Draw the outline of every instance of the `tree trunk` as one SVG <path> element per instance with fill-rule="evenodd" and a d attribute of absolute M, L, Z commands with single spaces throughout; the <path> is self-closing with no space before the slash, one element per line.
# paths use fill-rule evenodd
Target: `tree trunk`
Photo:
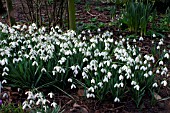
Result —
<path fill-rule="evenodd" d="M 68 6 L 69 20 L 69 29 L 74 30 L 76 30 L 76 25 L 75 12 L 75 7 L 74 0 L 68 0 Z"/>
<path fill-rule="evenodd" d="M 6 0 L 6 4 L 8 17 L 9 25 L 11 26 L 15 24 L 14 14 L 12 4 L 12 0 Z"/>

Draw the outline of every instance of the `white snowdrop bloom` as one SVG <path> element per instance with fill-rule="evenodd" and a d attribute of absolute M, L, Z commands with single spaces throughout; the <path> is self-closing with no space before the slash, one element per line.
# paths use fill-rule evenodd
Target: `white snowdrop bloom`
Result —
<path fill-rule="evenodd" d="M 8 73 L 4 72 L 3 71 L 2 76 L 8 75 Z"/>
<path fill-rule="evenodd" d="M 161 41 L 157 44 L 159 45 L 163 45 L 163 41 Z"/>
<path fill-rule="evenodd" d="M 132 81 L 131 84 L 132 85 L 136 85 L 137 84 L 136 81 Z"/>
<path fill-rule="evenodd" d="M 157 46 L 157 49 L 160 49 L 160 46 Z"/>
<path fill-rule="evenodd" d="M 114 88 L 119 88 L 120 86 L 117 82 L 114 86 Z"/>
<path fill-rule="evenodd" d="M 145 77 L 147 78 L 149 76 L 148 73 L 145 73 L 144 76 Z"/>
<path fill-rule="evenodd" d="M 36 105 L 39 105 L 42 101 L 42 99 L 38 99 L 36 103 Z"/>
<path fill-rule="evenodd" d="M 103 80 L 103 82 L 108 82 L 108 77 L 105 76 Z"/>
<path fill-rule="evenodd" d="M 100 82 L 96 85 L 100 85 L 98 86 L 102 88 L 103 87 L 103 83 L 101 82 Z"/>
<path fill-rule="evenodd" d="M 35 103 L 33 100 L 29 100 L 29 104 L 31 105 Z"/>
<path fill-rule="evenodd" d="M 147 64 L 147 60 L 146 61 L 145 59 L 144 64 Z"/>
<path fill-rule="evenodd" d="M 144 40 L 142 36 L 138 39 L 141 41 L 143 41 Z"/>
<path fill-rule="evenodd" d="M 107 72 L 106 69 L 102 68 L 101 71 L 102 73 L 106 73 Z"/>
<path fill-rule="evenodd" d="M 136 42 L 136 39 L 133 39 L 133 42 Z"/>
<path fill-rule="evenodd" d="M 2 84 L 7 83 L 7 82 L 8 81 L 4 80 L 1 82 Z"/>
<path fill-rule="evenodd" d="M 168 81 L 164 80 L 160 83 L 164 86 L 167 86 L 167 82 Z"/>
<path fill-rule="evenodd" d="M 114 102 L 120 102 L 120 100 L 117 96 L 114 100 Z"/>
<path fill-rule="evenodd" d="M 134 88 L 135 89 L 139 91 L 140 86 L 139 85 L 135 85 Z"/>
<path fill-rule="evenodd" d="M 99 68 L 103 67 L 104 65 L 101 61 L 99 64 Z"/>
<path fill-rule="evenodd" d="M 112 64 L 111 68 L 117 69 L 116 68 L 118 67 L 117 64 Z"/>
<path fill-rule="evenodd" d="M 112 75 L 112 73 L 110 72 L 108 72 L 107 75 L 108 78 L 110 79 Z"/>
<path fill-rule="evenodd" d="M 3 60 L 0 60 L 0 63 L 2 66 L 6 64 L 5 59 L 1 59 Z"/>
<path fill-rule="evenodd" d="M 46 99 L 44 99 L 43 98 L 42 103 L 44 106 L 47 102 L 50 103 L 50 101 Z"/>
<path fill-rule="evenodd" d="M 69 77 L 68 82 L 72 82 L 72 79 L 70 78 Z"/>
<path fill-rule="evenodd" d="M 90 97 L 95 98 L 95 95 L 94 94 L 90 94 Z"/>
<path fill-rule="evenodd" d="M 91 83 L 95 83 L 95 80 L 93 79 L 91 79 Z"/>
<path fill-rule="evenodd" d="M 43 72 L 46 73 L 46 69 L 44 68 L 41 69 L 42 74 Z"/>
<path fill-rule="evenodd" d="M 121 75 L 120 74 L 119 79 L 120 81 L 124 79 L 125 78 Z"/>
<path fill-rule="evenodd" d="M 55 70 L 58 72 L 61 70 L 61 66 L 55 66 L 54 69 Z"/>
<path fill-rule="evenodd" d="M 91 88 L 88 88 L 88 91 L 94 92 L 94 88 L 93 87 L 89 87 Z"/>
<path fill-rule="evenodd" d="M 9 72 L 9 68 L 8 67 L 4 67 L 3 70 L 3 72 Z"/>
<path fill-rule="evenodd" d="M 148 73 L 151 77 L 153 73 L 154 72 L 150 71 Z"/>
<path fill-rule="evenodd" d="M 164 66 L 163 71 L 168 72 L 168 68 L 166 66 L 165 68 Z"/>
<path fill-rule="evenodd" d="M 52 102 L 51 105 L 54 109 L 57 105 L 57 103 L 56 102 Z"/>
<path fill-rule="evenodd" d="M 83 58 L 83 62 L 87 62 L 89 60 L 87 58 Z"/>
<path fill-rule="evenodd" d="M 156 72 L 158 75 L 160 73 L 159 69 L 157 69 Z"/>
<path fill-rule="evenodd" d="M 32 64 L 32 66 L 38 66 L 38 64 L 35 60 Z"/>
<path fill-rule="evenodd" d="M 154 34 L 151 36 L 154 38 L 157 36 Z"/>
<path fill-rule="evenodd" d="M 158 84 L 157 83 L 153 83 L 152 87 L 158 87 Z"/>
<path fill-rule="evenodd" d="M 76 87 L 73 83 L 71 86 L 71 89 L 76 88 Z"/>
<path fill-rule="evenodd" d="M 86 96 L 88 98 L 90 98 L 90 94 L 88 92 Z"/>
<path fill-rule="evenodd" d="M 135 70 L 138 70 L 139 69 L 139 65 L 135 65 Z"/>
<path fill-rule="evenodd" d="M 30 108 L 31 108 L 30 103 L 29 105 L 27 101 L 24 101 L 23 104 L 22 109 L 26 109 L 27 107 Z"/>
<path fill-rule="evenodd" d="M 122 83 L 119 83 L 119 86 L 122 87 L 124 86 L 124 83 L 120 82 Z"/>
<path fill-rule="evenodd" d="M 164 58 L 170 59 L 169 58 L 169 54 L 167 52 L 164 56 Z"/>
<path fill-rule="evenodd" d="M 49 94 L 48 92 L 48 96 L 50 96 L 50 98 L 53 98 L 54 94 L 55 93 L 50 92 Z"/>
<path fill-rule="evenodd" d="M 159 65 L 163 65 L 164 64 L 163 61 L 159 61 Z"/>

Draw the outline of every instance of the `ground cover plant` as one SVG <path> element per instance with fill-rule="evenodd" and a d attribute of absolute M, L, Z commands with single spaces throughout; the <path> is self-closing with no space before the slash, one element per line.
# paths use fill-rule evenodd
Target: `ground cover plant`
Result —
<path fill-rule="evenodd" d="M 170 52 L 167 38 L 169 33 L 169 18 L 168 13 L 160 19 L 154 11 L 151 16 L 147 10 L 144 15 L 139 15 L 146 19 L 145 24 L 140 24 L 144 21 L 138 19 L 134 20 L 130 20 L 131 22 L 126 22 L 120 19 L 130 19 L 127 15 L 124 17 L 120 15 L 109 13 L 109 17 L 113 19 L 111 23 L 116 29 L 109 31 L 103 31 L 109 24 L 102 22 L 102 29 L 98 28 L 98 20 L 101 15 L 96 15 L 91 13 L 91 7 L 89 4 L 89 10 L 85 9 L 87 13 L 92 17 L 87 25 L 84 24 L 85 28 L 80 29 L 76 32 L 71 30 L 63 31 L 58 26 L 48 27 L 44 26 L 38 27 L 35 23 L 29 24 L 20 24 L 10 27 L 6 24 L 0 23 L 0 75 L 0 89 L 1 95 L 0 100 L 1 108 L 1 112 L 9 112 L 16 106 L 20 106 L 14 111 L 19 112 L 43 112 L 52 113 L 62 112 L 66 113 L 71 112 L 103 112 L 101 111 L 97 111 L 97 108 L 89 109 L 87 107 L 83 107 L 81 102 L 88 104 L 84 100 L 89 101 L 90 105 L 94 100 L 98 101 L 93 105 L 97 106 L 98 102 L 103 103 L 109 101 L 109 105 L 112 109 L 105 110 L 105 112 L 118 112 L 116 109 L 125 108 L 119 111 L 120 112 L 127 108 L 123 107 L 129 102 L 135 103 L 133 105 L 138 111 L 141 109 L 145 109 L 146 105 L 153 107 L 159 101 L 169 100 L 169 93 L 165 96 L 160 96 L 160 92 L 164 90 L 168 91 L 169 85 L 169 71 L 170 57 L 169 59 Z M 11 94 L 4 89 L 10 87 L 17 88 L 18 92 L 22 92 L 20 97 L 18 105 L 8 104 L 4 103 L 10 101 Z M 65 95 L 72 101 L 63 105 L 57 99 L 57 95 L 61 93 Z M 142 4 L 131 4 L 132 7 L 139 6 L 146 7 Z M 153 25 L 162 26 L 163 30 L 157 29 Z M 144 48 L 147 41 L 150 45 L 149 49 Z M 121 29 L 123 24 L 127 24 L 126 29 Z M 128 29 L 134 27 L 134 34 Z M 131 25 L 133 21 L 137 21 L 135 25 Z M 156 19 L 158 19 L 158 23 L 154 23 Z M 76 103 L 72 107 L 70 103 Z M 3 106 L 9 106 L 8 110 Z M 77 92 L 78 97 L 73 93 Z M 146 98 L 148 98 L 149 102 L 146 102 Z M 100 11 L 99 6 L 96 10 Z M 127 8 L 123 11 L 126 12 Z M 141 25 L 144 25 L 143 29 Z"/>

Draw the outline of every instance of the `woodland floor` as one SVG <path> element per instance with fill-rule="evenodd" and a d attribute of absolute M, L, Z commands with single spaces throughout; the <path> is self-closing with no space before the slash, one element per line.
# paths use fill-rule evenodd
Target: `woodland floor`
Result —
<path fill-rule="evenodd" d="M 109 99 L 109 94 L 107 100 L 101 102 L 94 99 L 86 99 L 82 94 L 83 90 L 79 89 L 71 90 L 67 89 L 64 91 L 66 91 L 74 97 L 76 101 L 75 101 L 71 99 L 67 96 L 62 93 L 56 93 L 56 97 L 55 98 L 57 102 L 58 102 L 62 109 L 65 109 L 64 113 L 170 113 L 170 98 L 166 97 L 170 97 L 170 84 L 167 88 L 161 89 L 160 93 L 159 94 L 162 98 L 166 98 L 167 99 L 160 101 L 158 101 L 155 105 L 151 106 L 150 103 L 149 99 L 150 97 L 146 95 L 144 98 L 144 102 L 140 107 L 139 109 L 135 107 L 135 105 L 133 101 L 128 98 L 128 97 L 121 102 L 119 103 L 114 103 L 112 99 Z M 81 4 L 76 4 L 76 14 L 77 22 L 80 23 L 89 23 L 91 19 L 96 18 L 97 20 L 95 21 L 104 23 L 106 25 L 102 28 L 102 32 L 108 30 L 114 33 L 114 37 L 118 37 L 121 35 L 126 36 L 130 34 L 131 33 L 125 32 L 120 32 L 118 31 L 118 27 L 113 25 L 109 27 L 109 22 L 114 21 L 111 18 L 108 10 L 104 10 L 100 11 L 96 10 L 96 7 L 102 7 L 103 9 L 109 6 L 110 5 L 111 7 L 111 4 L 107 4 L 101 3 L 97 4 L 93 2 L 87 7 L 85 4 L 85 2 L 81 2 Z M 151 39 L 148 37 L 144 37 L 145 41 L 141 42 L 137 41 L 138 45 L 142 47 L 142 51 L 145 53 L 150 53 L 152 44 L 151 45 L 152 40 L 157 41 L 160 39 Z M 10 93 L 10 101 L 14 102 L 15 103 L 21 102 L 24 98 L 24 97 L 19 95 L 15 89 L 12 89 L 8 87 L 6 91 Z M 166 36 L 164 45 L 170 52 L 170 31 L 169 33 L 165 33 L 165 37 Z M 15 17 L 17 21 L 23 20 L 22 16 L 23 15 L 18 13 L 18 5 L 14 5 L 14 12 L 16 12 Z M 6 23 L 8 23 L 6 18 L 2 18 L 4 15 L 0 15 L 0 21 Z M 167 62 L 168 68 L 170 71 L 170 62 Z M 15 0 L 16 3 L 19 0 Z M 98 23 L 96 23 L 96 26 L 98 26 Z M 94 31 L 95 34 L 98 31 Z M 79 28 L 82 29 L 84 28 Z"/>

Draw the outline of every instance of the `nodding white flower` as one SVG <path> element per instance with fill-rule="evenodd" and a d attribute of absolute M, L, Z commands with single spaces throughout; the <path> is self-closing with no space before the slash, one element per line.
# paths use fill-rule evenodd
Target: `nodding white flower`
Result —
<path fill-rule="evenodd" d="M 164 86 L 167 86 L 167 82 L 168 81 L 164 80 L 160 83 Z"/>
<path fill-rule="evenodd" d="M 120 100 L 117 96 L 114 100 L 114 102 L 120 102 Z"/>
<path fill-rule="evenodd" d="M 4 72 L 3 71 L 2 76 L 8 75 L 8 73 Z"/>
<path fill-rule="evenodd" d="M 108 72 L 107 75 L 108 78 L 110 79 L 112 75 L 112 73 L 110 72 Z"/>
<path fill-rule="evenodd" d="M 148 73 L 145 73 L 144 76 L 145 77 L 147 78 L 148 77 Z"/>
<path fill-rule="evenodd" d="M 119 83 L 119 86 L 122 87 L 124 86 L 124 83 L 120 82 L 122 83 Z"/>
<path fill-rule="evenodd" d="M 108 82 L 108 77 L 105 76 L 103 80 L 103 82 Z"/>
<path fill-rule="evenodd" d="M 95 83 L 95 80 L 93 79 L 92 78 L 91 83 Z"/>
<path fill-rule="evenodd" d="M 141 41 L 143 41 L 144 40 L 142 36 L 138 39 Z"/>
<path fill-rule="evenodd" d="M 51 106 L 55 108 L 57 105 L 57 103 L 55 102 L 53 102 L 52 101 Z"/>
<path fill-rule="evenodd" d="M 38 66 L 38 64 L 35 60 L 32 64 L 32 66 Z"/>
<path fill-rule="evenodd" d="M 158 85 L 159 84 L 155 83 L 151 86 L 154 87 L 158 87 Z"/>
<path fill-rule="evenodd" d="M 41 70 L 42 74 L 44 71 L 46 74 L 46 70 L 47 69 L 43 68 Z"/>
<path fill-rule="evenodd" d="M 154 38 L 157 36 L 154 34 L 151 36 Z"/>
<path fill-rule="evenodd" d="M 134 80 L 133 82 L 132 80 L 131 85 L 136 85 L 137 84 Z"/>
<path fill-rule="evenodd" d="M 76 87 L 73 83 L 71 86 L 71 89 L 76 88 Z"/>
<path fill-rule="evenodd" d="M 99 87 L 103 87 L 103 83 L 101 82 L 98 83 Z"/>
<path fill-rule="evenodd" d="M 158 75 L 160 73 L 159 69 L 157 69 L 156 72 Z"/>
<path fill-rule="evenodd" d="M 114 86 L 114 88 L 119 88 L 120 86 L 117 82 Z"/>
<path fill-rule="evenodd" d="M 121 75 L 120 74 L 119 79 L 120 81 L 124 79 L 125 78 Z"/>
<path fill-rule="evenodd" d="M 164 64 L 162 60 L 161 62 L 160 60 L 159 65 L 163 65 Z"/>
<path fill-rule="evenodd" d="M 5 71 L 9 72 L 9 68 L 7 67 L 6 66 L 3 70 L 5 73 Z"/>
<path fill-rule="evenodd" d="M 134 89 L 139 90 L 140 86 L 139 85 L 135 85 L 134 88 Z"/>
<path fill-rule="evenodd" d="M 47 94 L 51 97 L 49 98 L 53 98 L 54 94 L 54 93 L 51 92 Z"/>
<path fill-rule="evenodd" d="M 85 62 L 89 60 L 87 58 L 83 58 L 83 62 Z"/>
<path fill-rule="evenodd" d="M 27 101 L 24 101 L 23 104 L 22 110 L 23 109 L 27 108 L 25 107 L 31 108 L 30 103 L 29 105 Z"/>
<path fill-rule="evenodd" d="M 68 82 L 72 82 L 72 79 L 70 78 L 69 77 Z"/>
<path fill-rule="evenodd" d="M 2 84 L 7 83 L 7 82 L 8 81 L 4 80 L 1 82 Z"/>
<path fill-rule="evenodd" d="M 167 52 L 164 56 L 164 58 L 170 59 L 169 58 L 169 54 Z"/>
<path fill-rule="evenodd" d="M 94 92 L 94 88 L 93 87 L 89 87 L 91 88 L 88 88 L 88 91 Z"/>
<path fill-rule="evenodd" d="M 157 49 L 160 49 L 160 46 L 157 46 Z"/>
<path fill-rule="evenodd" d="M 147 73 L 151 76 L 153 73 L 154 72 L 150 71 Z"/>

